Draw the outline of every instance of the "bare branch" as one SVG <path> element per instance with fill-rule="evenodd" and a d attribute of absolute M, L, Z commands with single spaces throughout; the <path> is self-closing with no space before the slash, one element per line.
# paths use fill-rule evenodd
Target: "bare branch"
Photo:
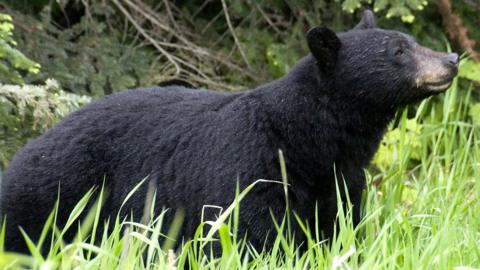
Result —
<path fill-rule="evenodd" d="M 225 1 L 226 0 L 221 0 L 224 12 L 228 27 L 230 31 L 236 45 L 240 53 L 242 58 L 249 69 L 250 69 L 250 65 L 246 56 L 236 35 L 232 25 L 231 22 L 227 7 Z"/>
<path fill-rule="evenodd" d="M 166 79 L 182 79 L 190 82 L 194 84 L 205 84 L 211 87 L 220 87 L 226 89 L 238 89 L 238 87 L 225 83 L 226 77 L 219 77 L 217 73 L 218 67 L 223 66 L 236 71 L 243 76 L 252 79 L 258 78 L 246 68 L 234 62 L 232 57 L 228 56 L 221 50 L 215 50 L 216 45 L 215 42 L 209 41 L 208 47 L 198 45 L 194 42 L 202 39 L 202 33 L 198 32 L 193 32 L 183 24 L 189 23 L 189 18 L 182 18 L 182 12 L 169 0 L 160 1 L 158 5 L 152 7 L 142 1 L 132 0 L 114 0 L 113 2 L 129 23 L 133 25 L 134 36 L 139 36 L 145 39 L 145 44 L 152 46 L 159 52 L 161 57 L 155 58 L 154 63 L 158 62 L 159 66 L 155 64 L 155 70 L 161 71 L 151 78 L 152 81 L 162 81 Z M 161 58 L 166 57 L 167 59 L 166 64 Z M 224 12 L 220 11 L 218 16 L 222 16 Z M 229 35 L 229 29 L 224 34 Z"/>
<path fill-rule="evenodd" d="M 138 24 L 124 7 L 120 4 L 119 4 L 117 0 L 113 0 L 113 2 L 126 17 L 132 23 L 139 33 L 141 33 L 154 47 L 172 63 L 175 67 L 175 75 L 179 74 L 181 69 L 179 65 L 175 60 L 173 56 L 160 46 L 151 36 L 146 33 L 142 27 Z"/>
<path fill-rule="evenodd" d="M 271 26 L 274 31 L 278 33 L 276 34 L 282 34 L 280 30 L 275 25 L 271 20 L 265 13 L 258 3 L 255 3 L 255 6 L 258 10 L 267 23 Z"/>

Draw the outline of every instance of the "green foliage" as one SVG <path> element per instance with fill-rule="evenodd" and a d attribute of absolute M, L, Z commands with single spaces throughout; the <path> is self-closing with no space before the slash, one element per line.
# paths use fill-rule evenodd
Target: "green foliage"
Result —
<path fill-rule="evenodd" d="M 478 127 L 480 127 L 480 103 L 475 103 L 470 105 L 469 115 L 472 119 L 473 124 Z"/>
<path fill-rule="evenodd" d="M 478 83 L 480 83 L 480 63 L 478 63 L 468 59 L 461 62 L 461 64 L 459 73 L 459 77 Z M 469 108 L 469 116 L 471 117 L 473 124 L 480 128 L 480 102 L 473 102 Z"/>
<path fill-rule="evenodd" d="M 94 96 L 101 96 L 122 90 L 153 84 L 152 80 L 159 71 L 154 66 L 156 57 L 152 50 L 146 49 L 139 49 L 139 44 L 135 44 L 122 38 L 120 30 L 113 30 L 107 26 L 106 22 L 98 21 L 93 17 L 89 18 L 85 16 L 77 23 L 68 28 L 62 29 L 58 28 L 50 16 L 49 9 L 45 9 L 41 14 L 40 20 L 12 11 L 17 22 L 26 26 L 29 31 L 22 29 L 15 30 L 15 37 L 20 41 L 19 48 L 27 55 L 37 60 L 42 66 L 41 72 L 24 76 L 27 83 L 43 81 L 51 77 L 55 78 L 64 89 L 76 93 Z M 106 15 L 110 11 L 100 10 L 101 14 Z"/>
<path fill-rule="evenodd" d="M 434 5 L 426 5 L 425 0 L 389 0 L 305 1 L 299 0 L 262 2 L 247 0 L 230 0 L 226 2 L 233 29 L 238 38 L 238 44 L 233 40 L 231 31 L 226 24 L 225 15 L 220 1 L 205 2 L 198 0 L 171 2 L 174 24 L 170 24 L 163 2 L 152 1 L 138 6 L 149 11 L 152 17 L 157 17 L 163 26 L 155 28 L 146 17 L 133 12 L 132 16 L 150 37 L 165 44 L 164 49 L 176 57 L 186 59 L 191 66 L 184 68 L 190 72 L 181 74 L 179 78 L 193 83 L 197 86 L 203 86 L 215 89 L 238 89 L 239 85 L 249 87 L 282 75 L 296 60 L 307 52 L 304 40 L 305 31 L 310 27 L 322 24 L 339 31 L 348 29 L 357 22 L 363 8 L 374 8 L 378 10 L 379 25 L 386 28 L 394 28 L 412 34 L 424 45 L 440 50 L 445 50 L 445 37 Z M 15 36 L 23 53 L 43 64 L 40 74 L 26 76 L 26 82 L 40 82 L 50 77 L 56 78 L 66 91 L 99 96 L 124 89 L 155 84 L 172 78 L 172 67 L 167 60 L 115 7 L 113 3 L 101 1 L 87 1 L 88 5 L 76 1 L 62 0 L 61 5 L 54 2 L 45 5 L 37 16 L 26 16 L 10 9 L 20 27 L 15 28 Z M 175 31 L 164 35 L 162 28 L 177 28 L 190 43 L 182 43 Z M 418 15 L 414 24 L 399 24 L 401 16 L 407 22 L 416 11 Z M 243 50 L 247 61 L 240 55 L 238 47 Z M 160 4 L 157 10 L 151 9 L 156 3 Z M 342 8 L 354 14 L 337 11 Z M 166 41 L 162 36 L 174 36 Z M 213 62 L 207 59 L 215 53 Z M 180 49 L 191 46 L 189 50 Z M 209 78 L 200 76 L 200 72 Z M 199 68 L 192 71 L 192 66 Z M 208 54 L 197 54 L 202 51 Z M 131 6 L 123 4 L 127 9 Z"/>
<path fill-rule="evenodd" d="M 266 54 L 267 58 L 267 62 L 271 70 L 270 74 L 271 73 L 275 78 L 283 76 L 288 73 L 288 72 L 295 63 L 298 57 L 295 53 L 290 50 L 290 47 L 284 44 L 278 43 L 273 43 L 267 47 L 267 51 Z"/>
<path fill-rule="evenodd" d="M 420 159 L 421 151 L 421 146 L 418 137 L 422 132 L 422 124 L 417 123 L 417 119 L 407 119 L 405 111 L 401 122 L 398 127 L 387 132 L 383 139 L 375 156 L 373 162 L 376 165 L 382 168 L 390 166 L 395 162 L 402 158 L 406 150 L 410 151 L 410 158 L 417 161 Z"/>
<path fill-rule="evenodd" d="M 29 140 L 41 134 L 70 112 L 89 102 L 91 98 L 64 92 L 59 87 L 56 81 L 52 80 L 47 80 L 45 85 L 4 85 L 0 84 L 0 165 L 5 166 L 16 151 Z"/>
<path fill-rule="evenodd" d="M 400 17 L 404 22 L 411 23 L 414 21 L 415 17 L 413 14 L 413 11 L 423 10 L 427 6 L 428 2 L 427 0 L 373 0 L 373 6 L 374 12 L 386 10 L 386 17 L 389 18 L 396 17 Z M 343 3 L 343 9 L 351 13 L 358 9 L 362 7 L 362 5 L 368 4 L 368 5 L 372 4 L 372 0 L 344 0 Z"/>
<path fill-rule="evenodd" d="M 0 82 L 23 83 L 22 77 L 18 70 L 24 70 L 30 73 L 35 74 L 40 71 L 40 65 L 30 60 L 22 53 L 18 50 L 14 48 L 17 44 L 12 37 L 12 32 L 14 28 L 11 16 L 0 12 Z"/>
<path fill-rule="evenodd" d="M 240 29 L 238 32 L 240 42 L 241 42 L 246 46 L 248 46 L 247 55 L 250 64 L 254 66 L 257 69 L 264 71 L 257 74 L 262 77 L 257 79 L 265 81 L 275 78 L 278 78 L 286 74 L 301 56 L 300 50 L 291 49 L 294 47 L 302 48 L 302 44 L 298 44 L 298 40 L 288 40 L 289 44 L 281 43 L 275 41 L 275 37 L 269 32 L 265 30 L 252 30 Z M 293 35 L 299 29 L 291 29 Z"/>
<path fill-rule="evenodd" d="M 462 61 L 459 72 L 459 77 L 465 78 L 465 79 L 473 81 L 480 82 L 480 63 L 467 59 L 463 61 Z"/>

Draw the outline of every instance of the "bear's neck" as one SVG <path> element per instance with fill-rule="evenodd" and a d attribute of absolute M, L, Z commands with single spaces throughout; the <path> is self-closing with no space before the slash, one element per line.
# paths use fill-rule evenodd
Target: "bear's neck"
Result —
<path fill-rule="evenodd" d="M 369 162 L 377 149 L 388 123 L 392 120 L 395 112 L 392 108 L 386 109 L 379 109 L 350 98 L 339 96 L 342 91 L 335 91 L 330 82 L 321 80 L 314 60 L 311 56 L 307 56 L 298 63 L 287 76 L 262 86 L 251 92 L 261 105 L 258 109 L 266 114 L 274 130 L 275 141 L 282 142 L 277 146 L 284 151 L 289 167 L 299 164 L 297 170 L 307 170 L 313 175 L 316 168 L 320 174 L 328 168 L 320 168 L 319 164 L 339 167 L 344 171 L 354 171 L 365 167 Z"/>

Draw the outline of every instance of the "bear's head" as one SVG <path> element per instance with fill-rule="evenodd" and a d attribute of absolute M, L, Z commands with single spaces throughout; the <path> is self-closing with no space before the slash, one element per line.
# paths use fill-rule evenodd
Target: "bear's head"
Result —
<path fill-rule="evenodd" d="M 317 64 L 321 80 L 329 83 L 333 92 L 332 95 L 341 95 L 342 99 L 346 97 L 375 106 L 392 108 L 410 103 L 441 92 L 447 89 L 458 72 L 459 56 L 455 53 L 445 53 L 437 52 L 419 45 L 414 38 L 401 32 L 381 29 L 376 27 L 373 13 L 367 10 L 359 24 L 349 31 L 337 34 L 326 27 L 317 27 L 310 30 L 307 34 L 307 38 L 309 49 Z"/>

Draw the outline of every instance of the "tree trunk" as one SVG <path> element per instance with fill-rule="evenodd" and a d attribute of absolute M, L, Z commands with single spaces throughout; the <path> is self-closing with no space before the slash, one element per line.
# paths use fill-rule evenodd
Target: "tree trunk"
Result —
<path fill-rule="evenodd" d="M 451 0 L 437 0 L 437 4 L 439 13 L 441 14 L 444 27 L 450 39 L 455 42 L 471 56 L 475 61 L 480 61 L 480 54 L 474 50 L 476 42 L 468 37 L 468 29 L 464 26 L 462 18 L 452 12 Z"/>

